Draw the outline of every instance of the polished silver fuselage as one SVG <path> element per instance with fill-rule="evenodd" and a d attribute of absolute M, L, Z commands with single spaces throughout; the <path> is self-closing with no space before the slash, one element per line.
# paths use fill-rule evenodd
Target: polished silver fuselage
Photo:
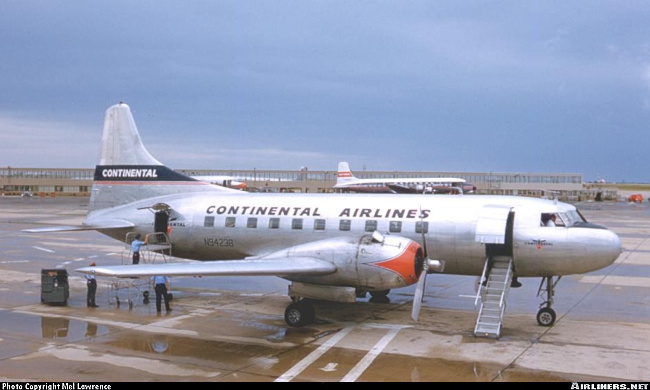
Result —
<path fill-rule="evenodd" d="M 483 211 L 490 208 L 507 210 L 502 215 L 514 214 L 511 218 L 512 240 L 501 244 L 508 246 L 513 258 L 516 275 L 524 277 L 536 277 L 585 273 L 610 265 L 622 251 L 619 237 L 610 230 L 592 225 L 553 227 L 540 226 L 540 214 L 575 212 L 575 207 L 569 204 L 541 199 L 518 197 L 461 195 L 274 194 L 200 191 L 192 193 L 183 192 L 141 200 L 115 207 L 99 209 L 89 214 L 85 223 L 104 220 L 128 220 L 134 224 L 133 231 L 143 234 L 153 232 L 153 218 L 150 206 L 156 203 L 168 205 L 171 212 L 168 231 L 175 257 L 199 260 L 226 260 L 262 256 L 301 244 L 339 237 L 358 237 L 374 229 L 384 234 L 399 235 L 421 243 L 425 239 L 429 258 L 445 261 L 445 273 L 468 275 L 481 275 L 486 261 L 486 246 L 491 243 L 489 234 L 487 241 L 477 230 L 491 229 L 493 224 L 498 234 L 504 222 Z M 127 230 L 103 232 L 122 241 Z M 426 226 L 424 236 L 415 227 Z"/>

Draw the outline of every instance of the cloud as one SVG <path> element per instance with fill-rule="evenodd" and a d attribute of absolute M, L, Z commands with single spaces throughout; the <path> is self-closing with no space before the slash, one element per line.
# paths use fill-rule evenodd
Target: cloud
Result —
<path fill-rule="evenodd" d="M 650 65 L 646 65 L 642 76 L 645 81 L 646 82 L 649 89 L 650 89 Z"/>
<path fill-rule="evenodd" d="M 323 167 L 332 166 L 333 170 L 340 157 L 332 154 L 288 149 L 266 148 L 257 149 L 253 148 L 220 148 L 216 149 L 208 148 L 204 145 L 195 145 L 185 144 L 179 147 L 178 145 L 156 144 L 148 147 L 149 152 L 164 164 L 176 169 L 251 169 L 298 170 L 302 166 L 312 166 Z"/>
<path fill-rule="evenodd" d="M 93 167 L 98 160 L 100 148 L 101 132 L 94 128 L 76 124 L 57 121 L 44 121 L 26 119 L 10 114 L 0 114 L 0 144 L 2 144 L 2 153 L 0 157 L 0 165 L 4 166 L 25 167 Z"/>

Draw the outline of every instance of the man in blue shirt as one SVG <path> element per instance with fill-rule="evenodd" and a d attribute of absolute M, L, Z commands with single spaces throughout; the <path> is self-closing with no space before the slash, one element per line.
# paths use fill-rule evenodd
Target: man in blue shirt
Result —
<path fill-rule="evenodd" d="M 133 253 L 132 258 L 132 263 L 134 264 L 138 264 L 140 259 L 140 250 L 142 246 L 143 245 L 147 244 L 148 240 L 148 235 L 146 236 L 144 241 L 140 240 L 141 236 L 138 232 L 131 244 L 131 249 Z"/>
<path fill-rule="evenodd" d="M 161 313 L 161 298 L 164 299 L 165 303 L 166 312 L 170 312 L 171 310 L 169 303 L 168 293 L 168 289 L 170 286 L 170 278 L 166 276 L 153 276 L 151 279 L 155 291 L 156 297 L 156 305 L 157 313 Z"/>
<path fill-rule="evenodd" d="M 95 297 L 97 286 L 96 280 L 93 272 L 90 274 L 86 274 L 85 277 L 87 280 L 87 307 L 95 308 L 99 306 L 95 302 Z M 90 265 L 92 267 L 96 265 L 93 261 Z"/>

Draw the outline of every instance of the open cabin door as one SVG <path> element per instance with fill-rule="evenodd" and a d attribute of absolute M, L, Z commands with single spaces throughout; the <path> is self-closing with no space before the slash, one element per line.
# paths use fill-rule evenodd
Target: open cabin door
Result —
<path fill-rule="evenodd" d="M 157 233 L 168 233 L 169 218 L 170 218 L 168 210 L 160 210 L 155 212 L 154 227 L 154 231 Z"/>
<path fill-rule="evenodd" d="M 501 253 L 504 255 L 512 255 L 512 235 L 514 220 L 514 212 L 512 212 L 510 206 L 490 205 L 486 205 L 480 212 L 476 228 L 475 237 L 475 241 L 485 244 L 489 247 L 500 247 L 507 253 Z"/>

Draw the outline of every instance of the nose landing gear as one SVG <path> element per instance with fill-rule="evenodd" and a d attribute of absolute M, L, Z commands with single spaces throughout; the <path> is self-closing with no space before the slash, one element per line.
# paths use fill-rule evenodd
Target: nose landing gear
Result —
<path fill-rule="evenodd" d="M 540 309 L 537 314 L 537 321 L 539 325 L 549 327 L 553 325 L 556 320 L 556 312 L 552 308 L 555 286 L 561 278 L 560 275 L 553 283 L 553 276 L 543 277 L 539 287 L 537 295 L 542 297 L 544 301 L 540 306 Z"/>

